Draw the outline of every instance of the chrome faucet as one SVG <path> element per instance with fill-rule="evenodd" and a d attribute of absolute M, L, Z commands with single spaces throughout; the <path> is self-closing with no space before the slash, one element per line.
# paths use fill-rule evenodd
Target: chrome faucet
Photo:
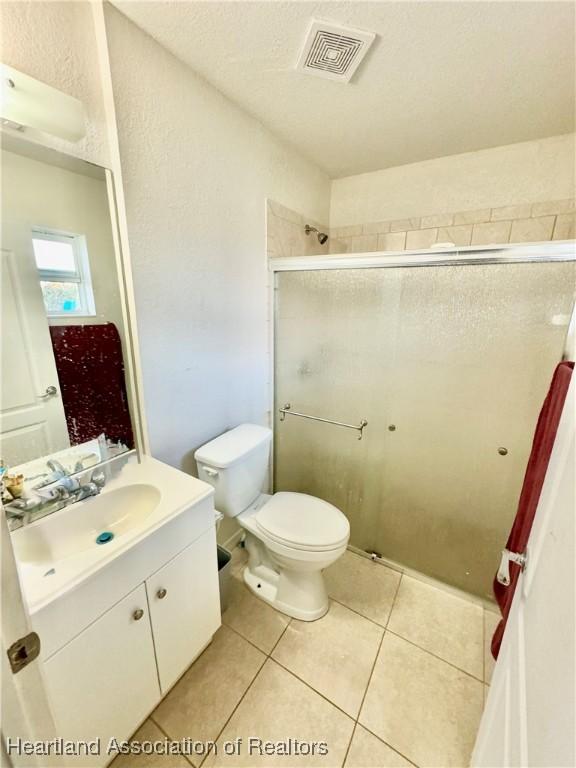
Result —
<path fill-rule="evenodd" d="M 29 521 L 32 512 L 39 511 L 54 503 L 59 504 L 58 508 L 99 494 L 106 482 L 106 474 L 102 468 L 96 468 L 92 473 L 89 481 L 81 484 L 78 478 L 69 474 L 59 461 L 51 459 L 46 462 L 48 467 L 51 471 L 51 479 L 47 482 L 45 478 L 32 489 L 33 495 L 28 498 L 18 498 L 3 505 L 8 518 L 12 522 L 11 529 L 25 525 Z"/>
<path fill-rule="evenodd" d="M 83 500 L 91 496 L 98 495 L 105 484 L 106 480 L 105 473 L 100 469 L 95 469 L 92 473 L 88 482 L 81 484 L 77 477 L 66 474 L 45 490 L 53 489 L 57 497 L 66 499 L 71 498 L 72 501 L 78 501 Z"/>
<path fill-rule="evenodd" d="M 8 522 L 9 530 L 14 530 L 28 524 L 31 520 L 31 516 L 34 511 L 42 508 L 48 506 L 48 501 L 37 495 L 32 498 L 17 498 L 9 502 L 4 502 L 3 505 Z"/>
<path fill-rule="evenodd" d="M 75 501 L 79 501 L 94 495 L 98 495 L 105 484 L 106 478 L 104 471 L 101 469 L 97 469 L 92 473 L 90 481 L 83 485 L 79 485 L 77 491 L 74 492 Z"/>
<path fill-rule="evenodd" d="M 19 523 L 19 525 L 8 526 L 11 528 L 20 527 L 26 524 L 28 517 L 28 512 L 32 509 L 39 505 L 40 502 L 35 502 L 33 500 L 16 499 L 12 501 L 3 503 L 4 509 L 9 522 Z M 32 501 L 32 507 L 26 501 Z"/>

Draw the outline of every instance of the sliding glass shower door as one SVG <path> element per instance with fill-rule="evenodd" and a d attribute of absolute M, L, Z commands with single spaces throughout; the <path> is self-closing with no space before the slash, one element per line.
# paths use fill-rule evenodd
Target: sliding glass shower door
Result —
<path fill-rule="evenodd" d="M 519 263 L 280 272 L 276 276 L 275 377 L 275 490 L 292 490 L 314 494 L 335 504 L 348 516 L 351 526 L 351 544 L 481 596 L 491 594 L 491 581 L 516 508 L 535 423 L 553 371 L 562 354 L 573 299 L 574 263 Z M 361 440 L 355 430 L 287 415 L 281 422 L 279 409 L 288 402 L 293 410 L 352 424 L 368 421 Z"/>

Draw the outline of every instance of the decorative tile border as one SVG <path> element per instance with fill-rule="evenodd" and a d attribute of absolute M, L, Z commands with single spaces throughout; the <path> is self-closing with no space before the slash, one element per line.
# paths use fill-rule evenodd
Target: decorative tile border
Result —
<path fill-rule="evenodd" d="M 576 202 L 573 198 L 557 201 L 529 204 L 522 204 L 405 219 L 376 222 L 332 228 L 330 232 L 330 253 L 415 250 L 429 248 L 438 243 L 452 243 L 457 246 L 498 244 L 576 239 Z"/>

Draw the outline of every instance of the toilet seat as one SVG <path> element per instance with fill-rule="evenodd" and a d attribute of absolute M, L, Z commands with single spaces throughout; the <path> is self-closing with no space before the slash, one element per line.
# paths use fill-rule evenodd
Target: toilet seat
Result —
<path fill-rule="evenodd" d="M 256 528 L 268 539 L 289 548 L 313 552 L 330 551 L 347 544 L 350 528 L 348 520 L 342 512 L 331 504 L 316 497 L 306 494 L 291 492 L 277 492 L 254 514 L 253 521 Z"/>

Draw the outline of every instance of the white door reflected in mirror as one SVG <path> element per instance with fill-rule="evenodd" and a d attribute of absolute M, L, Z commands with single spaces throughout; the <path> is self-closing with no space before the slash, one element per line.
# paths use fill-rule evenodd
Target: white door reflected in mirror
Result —
<path fill-rule="evenodd" d="M 63 405 L 55 385 L 49 382 L 59 381 L 51 345 L 49 327 L 39 284 L 35 276 L 35 265 L 24 258 L 17 258 L 14 252 L 2 249 L 2 301 L 1 318 L 4 353 L 2 357 L 2 392 L 0 404 L 0 422 L 2 430 L 2 457 L 6 462 L 8 455 L 13 466 L 37 457 L 65 449 L 70 443 Z"/>
<path fill-rule="evenodd" d="M 1 153 L 3 180 L 1 262 L 2 290 L 1 328 L 3 349 L 0 388 L 0 470 L 3 500 L 16 528 L 49 511 L 42 499 L 60 497 L 68 504 L 67 488 L 48 487 L 68 476 L 135 447 L 125 377 L 126 342 L 113 220 L 105 169 L 15 137 L 4 137 Z M 49 460 L 58 460 L 58 472 L 48 466 Z"/>

